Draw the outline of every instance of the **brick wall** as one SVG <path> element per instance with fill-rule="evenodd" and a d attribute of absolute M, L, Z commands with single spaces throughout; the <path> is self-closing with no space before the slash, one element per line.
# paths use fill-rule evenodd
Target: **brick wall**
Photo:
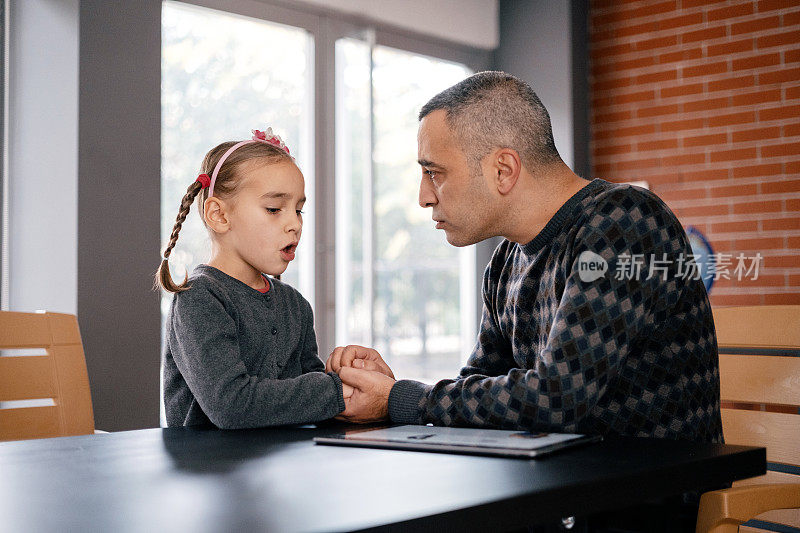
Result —
<path fill-rule="evenodd" d="M 650 0 L 591 0 L 590 47 L 591 144 L 593 175 L 612 181 L 644 180 L 674 210 L 684 227 L 693 226 L 704 232 L 715 252 L 732 255 L 731 280 L 719 279 L 711 290 L 712 305 L 800 304 L 800 1 Z M 732 272 L 739 252 L 750 258 L 760 251 L 764 259 L 757 281 L 750 275 L 739 281 Z"/>

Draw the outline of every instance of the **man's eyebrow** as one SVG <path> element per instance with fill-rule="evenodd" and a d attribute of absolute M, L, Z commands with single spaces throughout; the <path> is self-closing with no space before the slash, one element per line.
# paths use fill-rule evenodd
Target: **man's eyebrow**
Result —
<path fill-rule="evenodd" d="M 431 161 L 424 159 L 419 159 L 418 162 L 419 165 L 425 167 L 432 167 L 430 166 L 437 167 L 441 167 L 435 163 Z"/>

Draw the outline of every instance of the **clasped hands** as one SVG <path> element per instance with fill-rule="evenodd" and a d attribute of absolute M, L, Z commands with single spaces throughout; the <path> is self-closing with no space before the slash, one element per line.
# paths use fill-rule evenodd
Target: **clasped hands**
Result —
<path fill-rule="evenodd" d="M 395 382 L 394 374 L 376 350 L 356 345 L 352 345 L 345 347 L 337 347 L 329 356 L 325 365 L 326 372 L 336 372 L 342 381 L 346 409 L 334 418 L 360 424 L 388 420 L 388 401 L 390 392 Z"/>

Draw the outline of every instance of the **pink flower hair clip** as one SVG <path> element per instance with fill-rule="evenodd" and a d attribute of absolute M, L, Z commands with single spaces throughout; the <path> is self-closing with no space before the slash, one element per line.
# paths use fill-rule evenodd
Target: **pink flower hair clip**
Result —
<path fill-rule="evenodd" d="M 266 130 L 267 131 L 252 130 L 253 135 L 252 140 L 265 143 L 270 144 L 284 150 L 287 154 L 291 155 L 289 149 L 285 144 L 279 135 L 274 135 L 271 127 Z"/>

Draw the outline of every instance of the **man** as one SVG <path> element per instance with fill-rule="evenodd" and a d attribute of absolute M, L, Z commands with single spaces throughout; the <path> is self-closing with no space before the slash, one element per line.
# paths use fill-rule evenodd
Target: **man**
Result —
<path fill-rule="evenodd" d="M 396 423 L 469 426 L 546 431 L 644 436 L 722 442 L 717 345 L 710 304 L 693 262 L 687 237 L 676 217 L 661 200 L 647 190 L 598 180 L 586 181 L 572 172 L 561 159 L 554 145 L 549 115 L 531 88 L 523 81 L 502 72 L 479 72 L 432 98 L 419 112 L 418 155 L 423 174 L 419 193 L 419 205 L 432 208 L 432 218 L 453 246 L 466 246 L 497 235 L 506 238 L 495 251 L 483 277 L 483 315 L 476 346 L 457 378 L 430 385 L 408 380 L 397 381 L 377 351 L 357 346 L 336 349 L 325 364 L 356 389 L 340 418 L 358 422 L 389 420 Z"/>

